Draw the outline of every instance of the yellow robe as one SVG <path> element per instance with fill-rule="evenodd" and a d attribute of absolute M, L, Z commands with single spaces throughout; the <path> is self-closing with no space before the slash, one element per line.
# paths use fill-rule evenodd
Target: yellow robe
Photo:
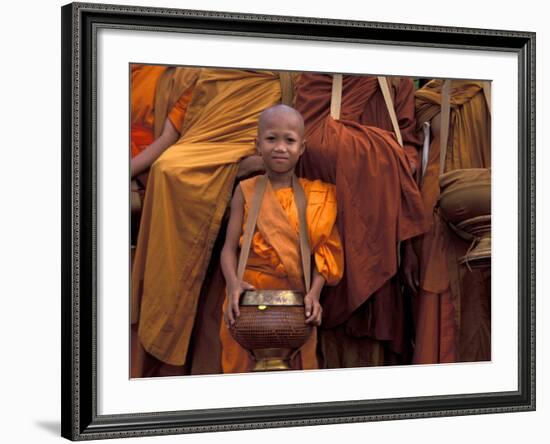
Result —
<path fill-rule="evenodd" d="M 304 285 L 299 244 L 299 228 L 298 215 L 291 187 L 274 191 L 268 182 L 259 214 L 243 279 L 258 289 L 294 289 L 304 291 Z M 344 269 L 344 255 L 336 224 L 337 207 L 334 186 L 317 180 L 299 179 L 307 199 L 306 218 L 312 254 L 316 268 L 326 278 L 326 285 L 336 285 L 342 277 Z M 224 373 L 250 372 L 253 363 L 248 354 L 231 336 L 223 321 L 220 327 L 220 337 L 222 344 L 222 366 Z M 318 368 L 316 354 L 316 330 L 303 347 L 293 363 L 293 368 L 312 369 Z M 258 176 L 240 183 L 245 201 L 245 208 L 243 222 L 243 230 L 252 200 Z"/>
<path fill-rule="evenodd" d="M 220 224 L 230 198 L 240 159 L 255 153 L 254 142 L 259 114 L 266 108 L 281 101 L 280 75 L 264 71 L 202 69 L 194 89 L 178 142 L 163 153 L 151 167 L 142 213 L 140 230 L 132 275 L 132 324 L 138 324 L 139 339 L 147 352 L 165 363 L 180 366 L 185 363 L 191 334 L 195 319 L 200 291 Z"/>

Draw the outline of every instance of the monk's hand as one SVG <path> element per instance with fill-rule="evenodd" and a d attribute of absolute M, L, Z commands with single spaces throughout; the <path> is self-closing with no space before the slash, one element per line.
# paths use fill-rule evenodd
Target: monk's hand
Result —
<path fill-rule="evenodd" d="M 419 289 L 419 261 L 415 251 L 410 240 L 404 242 L 403 256 L 402 258 L 401 269 L 402 275 L 406 284 L 409 289 L 415 293 L 417 293 Z"/>
<path fill-rule="evenodd" d="M 252 155 L 242 159 L 238 165 L 237 178 L 239 179 L 250 176 L 255 173 L 262 173 L 265 171 L 262 157 L 258 155 Z"/>
<path fill-rule="evenodd" d="M 319 293 L 314 291 L 310 291 L 304 298 L 305 314 L 306 320 L 304 321 L 308 324 L 311 324 L 318 327 L 321 323 L 322 317 L 322 309 L 321 305 L 319 301 L 320 297 Z"/>
<path fill-rule="evenodd" d="M 240 281 L 230 288 L 227 289 L 227 293 L 228 301 L 224 315 L 224 320 L 227 326 L 229 327 L 234 325 L 236 318 L 240 316 L 239 305 L 240 298 L 241 294 L 248 290 L 254 290 L 255 288 L 250 284 L 244 281 Z"/>

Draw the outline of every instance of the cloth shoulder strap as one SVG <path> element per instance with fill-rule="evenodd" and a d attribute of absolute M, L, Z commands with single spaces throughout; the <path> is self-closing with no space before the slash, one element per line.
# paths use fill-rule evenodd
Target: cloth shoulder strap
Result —
<path fill-rule="evenodd" d="M 388 82 L 386 77 L 382 76 L 378 76 L 377 78 L 381 89 L 388 112 L 392 123 L 393 129 L 399 144 L 403 147 L 403 141 L 397 118 L 393 101 L 389 88 Z"/>
<path fill-rule="evenodd" d="M 237 276 L 239 280 L 242 280 L 250 249 L 253 234 L 266 186 L 268 176 L 264 175 L 259 177 L 257 183 L 251 206 L 249 209 L 248 216 L 244 230 L 243 241 L 239 257 L 237 272 Z"/>
<path fill-rule="evenodd" d="M 164 71 L 160 77 L 157 83 L 155 95 L 154 110 L 154 137 L 156 138 L 160 136 L 167 116 L 169 112 L 168 110 L 171 104 L 171 95 L 174 81 L 173 76 L 175 68 L 174 67 L 170 67 Z"/>
<path fill-rule="evenodd" d="M 482 84 L 483 91 L 486 103 L 488 109 L 490 114 L 491 114 L 491 82 L 489 81 L 483 81 Z"/>
<path fill-rule="evenodd" d="M 450 121 L 450 92 L 451 80 L 444 80 L 441 89 L 441 115 L 440 138 L 440 175 L 445 172 L 445 167 L 447 151 L 449 131 Z"/>
<path fill-rule="evenodd" d="M 330 114 L 332 118 L 336 120 L 340 118 L 342 97 L 343 79 L 343 74 L 334 74 L 332 80 L 332 90 L 331 101 Z"/>
<path fill-rule="evenodd" d="M 154 111 L 154 137 L 158 138 L 162 132 L 164 127 L 165 121 L 174 106 L 185 92 L 196 82 L 200 70 L 193 68 L 170 67 L 163 72 L 158 81 L 155 92 Z M 176 128 L 181 134 L 182 128 Z"/>
<path fill-rule="evenodd" d="M 311 254 L 310 243 L 308 237 L 306 214 L 307 203 L 305 193 L 295 174 L 293 177 L 292 184 L 298 214 L 299 224 L 299 228 L 300 250 L 306 291 L 306 295 L 309 291 L 311 286 Z"/>
<path fill-rule="evenodd" d="M 294 81 L 291 72 L 280 72 L 279 76 L 281 88 L 281 103 L 289 106 L 293 106 L 294 96 Z"/>
<path fill-rule="evenodd" d="M 307 232 L 306 215 L 306 210 L 307 204 L 304 191 L 295 174 L 292 179 L 292 186 L 298 214 L 299 224 L 300 251 L 304 277 L 306 293 L 309 292 L 311 285 L 311 251 Z M 244 231 L 242 248 L 240 252 L 237 270 L 237 278 L 242 281 L 250 250 L 251 243 L 263 197 L 268 179 L 266 174 L 258 178 L 251 206 L 248 213 L 248 216 Z"/>
<path fill-rule="evenodd" d="M 399 144 L 403 147 L 403 141 L 396 114 L 387 79 L 386 77 L 380 76 L 377 77 L 392 124 L 393 129 Z M 342 97 L 343 79 L 343 74 L 334 74 L 332 82 L 332 90 L 330 114 L 334 119 L 340 119 Z"/>

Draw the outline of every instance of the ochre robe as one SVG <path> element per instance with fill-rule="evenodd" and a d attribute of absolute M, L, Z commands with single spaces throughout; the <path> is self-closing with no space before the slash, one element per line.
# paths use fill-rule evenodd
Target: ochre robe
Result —
<path fill-rule="evenodd" d="M 260 111 L 281 101 L 280 77 L 276 74 L 262 71 L 202 69 L 195 85 L 182 128 L 181 137 L 174 145 L 163 153 L 151 167 L 147 191 L 143 205 L 141 225 L 132 275 L 132 323 L 138 324 L 140 342 L 148 353 L 164 363 L 182 367 L 186 362 L 188 348 L 197 310 L 199 296 L 213 246 L 219 231 L 221 220 L 230 198 L 240 159 L 255 153 L 254 142 Z"/>
<path fill-rule="evenodd" d="M 345 275 L 338 286 L 325 292 L 323 325 L 320 330 L 321 349 L 325 367 L 346 367 L 376 365 L 393 362 L 391 357 L 381 349 L 383 343 L 387 352 L 403 353 L 406 347 L 405 324 L 405 307 L 394 278 L 398 267 L 397 242 L 419 235 L 426 230 L 421 197 L 412 175 L 409 163 L 416 161 L 418 144 L 414 114 L 414 91 L 411 79 L 391 79 L 390 84 L 395 108 L 405 147 L 400 147 L 393 133 L 391 121 L 376 77 L 343 75 L 341 115 L 337 121 L 330 116 L 332 75 L 302 74 L 297 86 L 296 107 L 305 119 L 307 149 L 298 166 L 298 174 L 309 179 L 318 179 L 335 184 L 339 209 L 338 225 L 344 247 L 346 266 Z"/>
<path fill-rule="evenodd" d="M 268 181 L 260 210 L 243 279 L 258 289 L 292 289 L 304 291 L 304 284 L 299 243 L 299 228 L 298 215 L 293 193 L 291 188 L 273 190 Z M 329 286 L 337 284 L 342 276 L 344 268 L 344 257 L 336 224 L 337 206 L 334 186 L 317 181 L 299 179 L 307 199 L 306 220 L 314 264 Z M 223 321 L 220 328 L 220 337 L 222 344 L 222 366 L 224 373 L 234 373 L 250 371 L 254 363 L 248 354 L 232 337 Z M 316 353 L 316 330 L 301 349 L 292 364 L 292 368 L 307 369 L 318 368 Z M 243 225 L 244 229 L 258 177 L 240 182 L 245 202 Z"/>
<path fill-rule="evenodd" d="M 414 243 L 419 258 L 420 274 L 420 292 L 416 298 L 415 316 L 416 332 L 414 363 L 427 363 L 490 360 L 490 270 L 470 270 L 464 265 L 458 264 L 458 259 L 465 254 L 470 245 L 452 232 L 434 209 L 439 196 L 440 154 L 440 129 L 441 81 L 435 79 L 416 92 L 416 105 L 419 130 L 424 122 L 431 122 L 431 141 L 427 168 L 421 184 L 426 216 L 431 219 L 431 229 Z M 491 125 L 490 114 L 482 88 L 482 83 L 473 81 L 453 81 L 450 93 L 451 113 L 445 171 L 467 168 L 491 168 Z"/>
<path fill-rule="evenodd" d="M 132 158 L 136 156 L 151 144 L 162 132 L 166 119 L 170 120 L 175 129 L 180 133 L 183 124 L 187 108 L 199 70 L 194 69 L 152 65 L 132 64 L 130 68 L 130 101 L 131 105 L 130 154 Z M 137 325 L 133 325 L 131 331 L 131 344 L 132 376 L 141 376 L 145 368 L 158 367 L 155 359 L 147 355 L 140 343 L 137 334 Z M 136 177 L 137 190 L 143 201 L 149 171 L 145 171 Z M 140 214 L 132 214 L 132 243 L 136 239 L 140 221 Z"/>

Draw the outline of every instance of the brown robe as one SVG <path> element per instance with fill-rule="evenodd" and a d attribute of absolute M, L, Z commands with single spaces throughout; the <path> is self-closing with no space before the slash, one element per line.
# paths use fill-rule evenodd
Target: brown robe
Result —
<path fill-rule="evenodd" d="M 416 334 L 414 363 L 425 363 L 490 360 L 490 270 L 471 270 L 457 262 L 471 245 L 452 232 L 434 209 L 439 198 L 440 152 L 440 130 L 441 81 L 435 79 L 416 92 L 416 105 L 419 130 L 423 122 L 431 122 L 432 136 L 427 167 L 422 181 L 421 190 L 424 201 L 426 216 L 431 219 L 431 229 L 414 242 L 419 259 L 420 271 L 420 293 L 415 299 Z M 469 81 L 453 81 L 450 93 L 451 113 L 445 171 L 467 168 L 489 168 L 491 164 L 490 113 L 484 96 L 481 82 Z"/>
<path fill-rule="evenodd" d="M 376 77 L 356 76 L 343 76 L 341 119 L 335 120 L 329 115 L 331 98 L 332 76 L 317 74 L 302 74 L 297 86 L 296 107 L 304 116 L 306 129 L 306 151 L 298 165 L 298 174 L 309 179 L 318 179 L 335 184 L 339 209 L 338 224 L 344 247 L 346 266 L 344 277 L 339 285 L 326 291 L 323 301 L 324 316 L 320 342 L 325 367 L 344 367 L 374 365 L 391 362 L 392 358 L 382 350 L 382 340 L 393 352 L 404 353 L 406 346 L 405 325 L 405 309 L 394 278 L 398 267 L 397 248 L 398 242 L 423 233 L 426 229 L 422 200 L 408 164 L 416 160 L 418 143 L 414 114 L 414 91 L 411 79 L 392 79 L 390 83 L 399 124 L 404 142 L 404 147 L 399 146 L 392 132 L 391 121 Z"/>

